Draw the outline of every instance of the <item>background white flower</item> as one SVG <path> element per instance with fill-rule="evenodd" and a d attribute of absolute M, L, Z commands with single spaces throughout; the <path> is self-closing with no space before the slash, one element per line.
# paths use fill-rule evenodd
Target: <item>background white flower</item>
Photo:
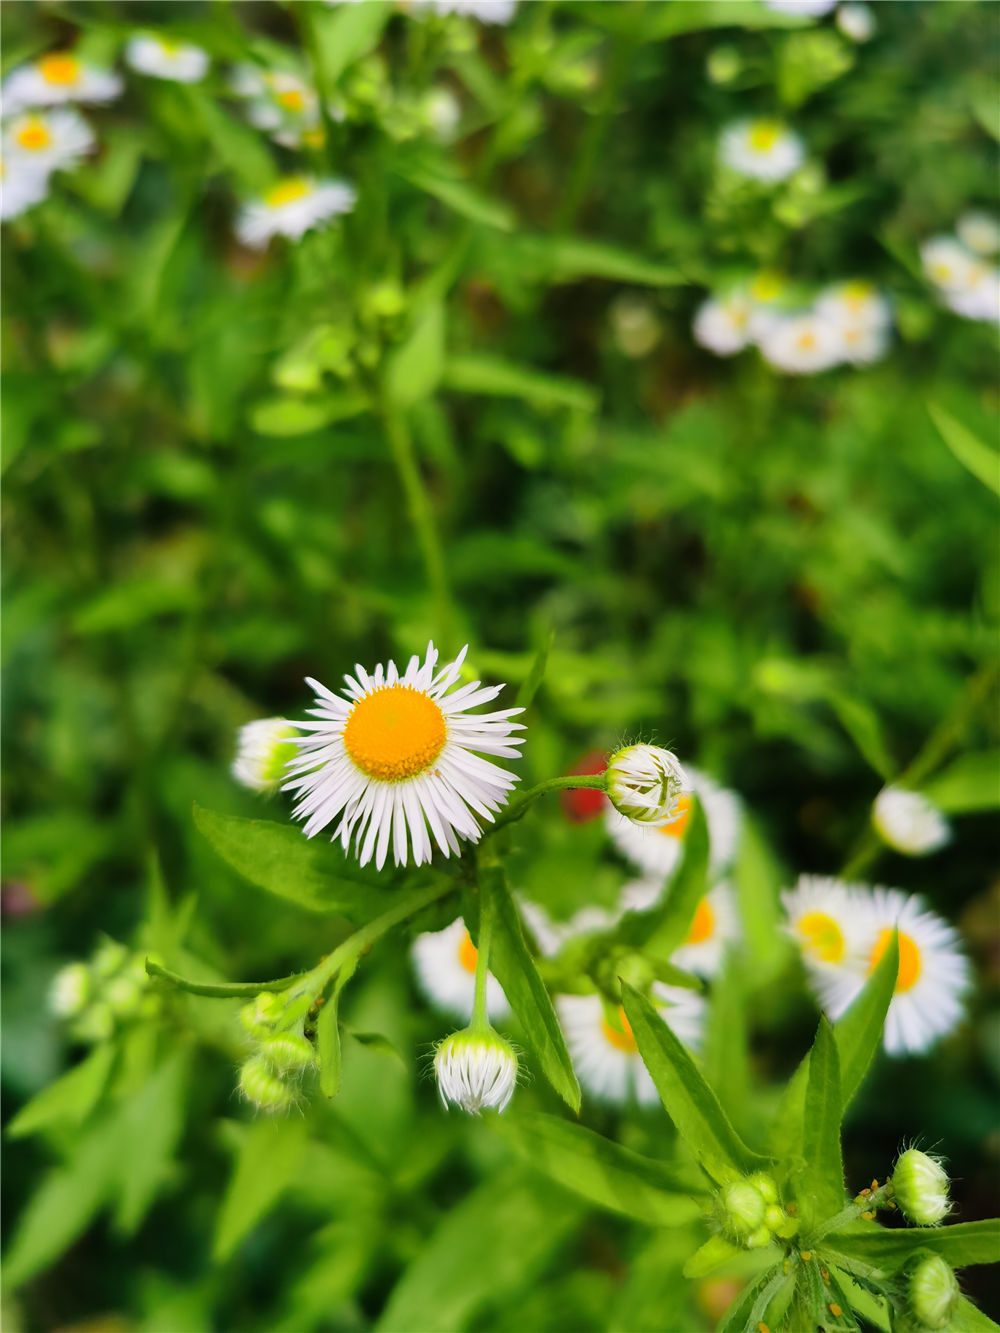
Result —
<path fill-rule="evenodd" d="M 4 127 L 2 141 L 3 158 L 11 172 L 28 170 L 45 175 L 75 166 L 95 148 L 95 137 L 86 120 L 73 108 L 58 108 L 51 111 L 27 112 L 16 117 Z"/>
<path fill-rule="evenodd" d="M 253 248 L 263 248 L 274 235 L 283 235 L 297 240 L 307 231 L 337 215 L 351 211 L 356 199 L 356 190 L 346 182 L 295 176 L 284 178 L 259 198 L 246 204 L 241 211 L 236 224 L 237 235 L 244 244 Z"/>
<path fill-rule="evenodd" d="M 843 341 L 841 333 L 833 323 L 810 310 L 775 320 L 765 332 L 760 341 L 760 351 L 767 362 L 775 368 L 787 374 L 813 374 L 832 368 L 842 359 Z"/>
<path fill-rule="evenodd" d="M 950 825 L 941 812 L 923 794 L 890 785 L 882 789 L 875 799 L 872 816 L 877 831 L 888 844 L 902 853 L 913 856 L 926 855 L 939 849 L 948 843 L 951 837 Z"/>
<path fill-rule="evenodd" d="M 741 290 L 735 290 L 724 296 L 710 298 L 699 306 L 694 319 L 693 334 L 697 343 L 720 356 L 731 356 L 742 350 L 752 341 L 751 322 L 753 307 L 746 293 Z"/>
<path fill-rule="evenodd" d="M 732 170 L 741 175 L 769 183 L 776 183 L 789 177 L 805 161 L 805 145 L 800 137 L 781 122 L 773 119 L 739 121 L 725 128 L 720 139 L 719 152 L 721 161 Z"/>
<path fill-rule="evenodd" d="M 22 157 L 17 157 L 9 163 L 5 157 L 0 157 L 0 220 L 17 217 L 44 199 L 49 193 L 50 173 L 38 169 Z"/>
<path fill-rule="evenodd" d="M 411 956 L 420 988 L 430 1002 L 457 1018 L 467 1022 L 472 1016 L 475 987 L 475 974 L 478 952 L 463 921 L 459 918 L 441 931 L 421 933 L 413 942 Z M 500 984 L 492 974 L 488 972 L 486 987 L 487 1014 L 492 1021 L 499 1021 L 509 1014 L 509 1005 Z"/>
<path fill-rule="evenodd" d="M 51 106 L 67 102 L 102 103 L 112 101 L 120 95 L 124 86 L 122 78 L 113 71 L 99 68 L 83 62 L 72 53 L 56 51 L 48 54 L 31 63 L 18 67 L 5 80 L 0 91 L 4 114 L 9 115 L 28 107 Z"/>
<path fill-rule="evenodd" d="M 198 46 L 184 42 L 176 42 L 155 33 L 140 33 L 132 36 L 126 45 L 125 58 L 128 64 L 138 72 L 161 79 L 186 83 L 194 83 L 204 78 L 210 63 L 209 54 Z"/>

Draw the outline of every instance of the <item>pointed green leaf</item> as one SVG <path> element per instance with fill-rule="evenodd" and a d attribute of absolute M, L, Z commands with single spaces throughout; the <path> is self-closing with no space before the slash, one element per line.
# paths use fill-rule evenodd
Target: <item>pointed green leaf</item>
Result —
<path fill-rule="evenodd" d="M 468 354 L 450 357 L 445 368 L 444 383 L 452 391 L 493 396 L 521 398 L 539 407 L 563 406 L 586 412 L 593 411 L 597 405 L 597 394 L 588 384 L 576 379 L 543 373 L 531 368 L 489 356 Z"/>
<path fill-rule="evenodd" d="M 803 1134 L 803 1154 L 805 1165 L 803 1197 L 805 1205 L 815 1211 L 816 1220 L 832 1216 L 841 1211 L 846 1203 L 840 1133 L 842 1102 L 837 1044 L 830 1025 L 824 1016 L 820 1023 L 809 1059 L 809 1070 L 804 1107 Z"/>
<path fill-rule="evenodd" d="M 391 6 L 378 0 L 366 0 L 365 4 L 339 5 L 330 10 L 318 5 L 308 6 L 309 16 L 323 73 L 332 85 L 344 71 L 375 49 L 392 11 Z"/>
<path fill-rule="evenodd" d="M 7 1126 L 6 1133 L 13 1139 L 33 1134 L 59 1123 L 78 1125 L 84 1121 L 96 1105 L 104 1090 L 115 1059 L 116 1048 L 110 1041 L 95 1047 L 87 1057 L 54 1082 L 45 1087 L 22 1108 Z"/>
<path fill-rule="evenodd" d="M 385 378 L 385 388 L 390 401 L 397 407 L 408 407 L 433 393 L 440 381 L 444 367 L 445 345 L 445 310 L 442 302 L 436 301 L 429 304 L 421 311 L 407 339 L 389 358 Z"/>
<path fill-rule="evenodd" d="M 490 198 L 462 179 L 427 170 L 411 169 L 405 172 L 406 178 L 414 185 L 465 218 L 507 232 L 513 230 L 517 219 L 508 203 Z"/>
<path fill-rule="evenodd" d="M 1000 1262 L 1000 1219 L 985 1219 L 939 1227 L 917 1227 L 890 1229 L 876 1225 L 828 1234 L 822 1242 L 823 1252 L 860 1260 L 887 1277 L 898 1271 L 917 1250 L 926 1249 L 944 1258 L 955 1268 Z"/>
<path fill-rule="evenodd" d="M 667 1111 L 682 1137 L 709 1175 L 720 1182 L 733 1173 L 748 1173 L 766 1166 L 770 1160 L 748 1149 L 729 1121 L 714 1094 L 686 1049 L 648 1001 L 624 981 L 622 987 L 624 1008 L 640 1053 Z"/>
<path fill-rule="evenodd" d="M 320 1009 L 316 1022 L 316 1042 L 320 1071 L 319 1076 L 320 1090 L 327 1098 L 333 1098 L 339 1090 L 342 1071 L 342 1052 L 338 1013 L 340 989 L 336 988 Z"/>
<path fill-rule="evenodd" d="M 786 1277 L 782 1272 L 772 1268 L 759 1275 L 755 1280 L 746 1285 L 718 1322 L 716 1333 L 743 1333 L 747 1328 L 753 1333 L 757 1333 L 756 1325 L 757 1320 L 751 1323 L 751 1312 L 755 1310 L 759 1301 L 763 1299 L 765 1306 Z"/>
<path fill-rule="evenodd" d="M 145 1083 L 137 1094 L 125 1102 L 114 1118 L 117 1166 L 119 1178 L 118 1195 L 114 1215 L 114 1227 L 122 1235 L 132 1235 L 138 1228 L 171 1170 L 177 1143 L 184 1125 L 185 1111 L 185 1094 L 189 1064 L 188 1051 L 181 1049 L 167 1059 Z"/>
<path fill-rule="evenodd" d="M 716 1092 L 724 1109 L 739 1124 L 746 1111 L 749 1101 L 749 1070 L 747 1036 L 746 1000 L 743 974 L 739 967 L 729 966 L 722 968 L 713 980 L 709 1004 L 709 1011 L 704 1058 L 704 1069 L 707 1081 Z"/>
<path fill-rule="evenodd" d="M 949 1333 L 1000 1333 L 1000 1326 L 970 1301 L 964 1297 L 960 1297 L 958 1309 L 951 1322 L 948 1326 Z"/>
<path fill-rule="evenodd" d="M 922 784 L 922 792 L 945 813 L 960 813 L 992 809 L 1000 805 L 1000 749 L 963 754 L 933 778 Z"/>
<path fill-rule="evenodd" d="M 263 1118 L 245 1128 L 233 1172 L 218 1214 L 212 1256 L 217 1262 L 228 1259 L 248 1233 L 266 1214 L 295 1179 L 307 1139 L 307 1123 L 302 1117 L 294 1116 L 284 1119 Z"/>
<path fill-rule="evenodd" d="M 381 1033 L 364 1031 L 360 1032 L 345 1027 L 345 1032 L 355 1041 L 367 1048 L 393 1060 L 404 1070 L 408 1070 L 409 1066 L 402 1053 L 394 1043 Z"/>
<path fill-rule="evenodd" d="M 985 486 L 1000 496 L 1000 453 L 983 442 L 966 427 L 948 414 L 937 404 L 927 403 L 928 411 L 943 440 L 956 459 Z"/>
<path fill-rule="evenodd" d="M 497 1127 L 518 1154 L 557 1182 L 598 1205 L 653 1226 L 678 1226 L 687 1224 L 702 1213 L 704 1207 L 675 1172 L 658 1161 L 639 1155 L 577 1124 L 540 1114 L 497 1121 Z"/>
<path fill-rule="evenodd" d="M 745 1259 L 746 1251 L 735 1245 L 720 1234 L 714 1234 L 696 1250 L 683 1265 L 683 1276 L 693 1280 L 707 1276 L 723 1268 L 730 1268 L 741 1263 Z"/>
<path fill-rule="evenodd" d="M 530 706 L 544 678 L 549 655 L 554 639 L 554 630 L 550 629 L 545 635 L 532 664 L 530 671 L 518 690 L 515 702 L 520 707 L 526 709 Z"/>

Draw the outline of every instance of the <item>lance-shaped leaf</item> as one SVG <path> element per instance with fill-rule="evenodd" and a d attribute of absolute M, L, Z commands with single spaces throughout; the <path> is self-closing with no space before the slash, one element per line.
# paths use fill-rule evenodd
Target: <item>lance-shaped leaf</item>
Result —
<path fill-rule="evenodd" d="M 707 1083 L 686 1049 L 648 1001 L 627 983 L 622 982 L 623 1006 L 641 1056 L 667 1111 L 681 1135 L 706 1172 L 720 1184 L 737 1174 L 749 1173 L 767 1166 L 770 1160 L 750 1150 L 730 1123 L 714 1092 Z"/>
<path fill-rule="evenodd" d="M 516 698 L 516 704 L 521 707 L 527 709 L 532 702 L 544 678 L 549 655 L 554 639 L 554 630 L 549 629 L 545 634 L 531 666 L 529 673 L 519 688 Z"/>
<path fill-rule="evenodd" d="M 804 1106 L 803 1143 L 804 1170 L 802 1200 L 814 1212 L 817 1219 L 833 1216 L 843 1209 L 845 1201 L 844 1178 L 840 1134 L 842 1100 L 837 1047 L 833 1032 L 826 1019 L 822 1017 L 809 1060 L 809 1072 Z"/>
<path fill-rule="evenodd" d="M 52 1083 L 45 1087 L 19 1111 L 6 1128 L 7 1135 L 16 1138 L 36 1133 L 59 1123 L 74 1125 L 82 1124 L 98 1102 L 105 1088 L 115 1057 L 117 1048 L 111 1041 L 100 1044 L 82 1061 Z"/>
<path fill-rule="evenodd" d="M 295 1116 L 284 1119 L 261 1119 L 244 1129 L 233 1172 L 217 1217 L 213 1253 L 215 1261 L 227 1260 L 251 1229 L 261 1220 L 295 1179 L 307 1140 L 307 1126 L 304 1120 Z"/>
<path fill-rule="evenodd" d="M 1000 1262 L 1000 1219 L 986 1219 L 940 1227 L 917 1227 L 889 1229 L 876 1225 L 831 1233 L 822 1242 L 822 1251 L 851 1260 L 859 1260 L 878 1274 L 888 1276 L 898 1271 L 918 1250 L 927 1250 L 939 1255 L 955 1268 Z"/>
<path fill-rule="evenodd" d="M 498 1121 L 497 1128 L 520 1156 L 558 1182 L 598 1205 L 655 1227 L 686 1225 L 701 1214 L 705 1206 L 686 1185 L 683 1178 L 662 1163 L 629 1150 L 577 1124 L 540 1114 Z"/>
<path fill-rule="evenodd" d="M 968 1299 L 961 1297 L 959 1301 L 958 1308 L 949 1325 L 949 1333 L 1000 1333 L 1000 1326 Z"/>
<path fill-rule="evenodd" d="M 763 1316 L 771 1303 L 788 1283 L 789 1277 L 779 1269 L 772 1268 L 763 1273 L 754 1281 L 748 1284 L 724 1314 L 717 1327 L 717 1333 L 756 1333 L 763 1321 Z"/>

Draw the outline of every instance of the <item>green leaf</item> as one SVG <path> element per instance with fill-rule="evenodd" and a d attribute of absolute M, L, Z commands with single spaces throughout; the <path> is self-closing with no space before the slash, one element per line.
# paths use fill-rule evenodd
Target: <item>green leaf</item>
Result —
<path fill-rule="evenodd" d="M 172 1167 L 177 1143 L 184 1125 L 189 1056 L 187 1050 L 180 1050 L 170 1057 L 146 1082 L 136 1096 L 129 1098 L 115 1117 L 114 1122 L 118 1176 L 118 1196 L 113 1223 L 120 1234 L 130 1236 L 137 1230 Z"/>
<path fill-rule="evenodd" d="M 961 813 L 993 809 L 1000 805 L 1000 750 L 963 754 L 936 776 L 923 784 L 923 793 L 944 812 Z"/>
<path fill-rule="evenodd" d="M 153 619 L 190 610 L 199 604 L 199 591 L 191 582 L 157 577 L 136 577 L 111 584 L 93 597 L 87 599 L 73 614 L 73 630 L 80 635 L 100 634 L 126 629 Z"/>
<path fill-rule="evenodd" d="M 342 73 L 376 48 L 392 11 L 391 6 L 378 0 L 366 0 L 364 4 L 339 5 L 331 10 L 318 5 L 308 5 L 309 15 L 323 72 L 330 83 L 334 83 Z"/>
<path fill-rule="evenodd" d="M 751 29 L 776 28 L 799 26 L 809 21 L 802 16 L 786 14 L 770 10 L 758 0 L 671 0 L 671 3 L 657 6 L 650 16 L 647 33 L 650 38 L 661 38 L 690 32 L 723 27 L 735 27 Z"/>
<path fill-rule="evenodd" d="M 261 191 L 273 179 L 275 171 L 272 157 L 261 135 L 234 117 L 203 89 L 195 85 L 184 85 L 182 92 L 191 109 L 193 118 L 200 122 L 205 135 L 221 164 L 235 176 L 248 191 Z"/>
<path fill-rule="evenodd" d="M 782 872 L 755 821 L 745 815 L 735 871 L 745 949 L 750 961 L 750 972 L 755 988 L 768 983 L 782 970 L 792 946 L 781 928 L 782 919 L 779 904 L 778 890 L 783 880 Z"/>
<path fill-rule="evenodd" d="M 217 1261 L 227 1260 L 249 1232 L 273 1206 L 295 1179 L 307 1140 L 307 1123 L 302 1117 L 293 1116 L 283 1119 L 261 1119 L 245 1128 L 232 1175 L 218 1215 L 212 1257 Z"/>
<path fill-rule="evenodd" d="M 415 186 L 471 221 L 483 224 L 505 232 L 512 231 L 516 223 L 516 216 L 508 204 L 489 198 L 460 178 L 442 175 L 426 170 L 409 170 L 405 172 L 406 179 Z"/>
<path fill-rule="evenodd" d="M 805 1168 L 803 1197 L 806 1204 L 813 1209 L 817 1220 L 835 1215 L 843 1209 L 845 1202 L 844 1175 L 840 1135 L 842 1108 L 839 1063 L 836 1039 L 825 1016 L 820 1022 L 809 1060 L 809 1072 L 804 1105 L 803 1134 L 803 1153 Z"/>
<path fill-rule="evenodd" d="M 530 706 L 544 678 L 549 655 L 555 636 L 554 630 L 550 629 L 545 635 L 532 664 L 530 671 L 518 690 L 515 702 L 517 706 L 526 709 Z"/>
<path fill-rule="evenodd" d="M 432 302 L 422 310 L 407 340 L 388 359 L 385 384 L 389 399 L 395 406 L 405 408 L 432 394 L 440 382 L 444 367 L 445 349 L 445 315 L 443 302 Z"/>
<path fill-rule="evenodd" d="M 945 444 L 960 463 L 995 494 L 1000 495 L 1000 453 L 983 442 L 966 427 L 948 414 L 938 404 L 927 402 L 928 411 Z"/>
<path fill-rule="evenodd" d="M 851 47 L 829 28 L 811 28 L 790 35 L 784 40 L 778 63 L 778 89 L 781 100 L 787 106 L 796 108 L 819 89 L 843 75 L 855 63 Z"/>
<path fill-rule="evenodd" d="M 480 887 L 484 900 L 488 894 L 494 915 L 490 968 L 502 987 L 549 1082 L 575 1113 L 580 1108 L 580 1089 L 551 1000 L 524 940 L 518 913 L 510 895 L 503 869 L 498 864 L 481 867 Z"/>
<path fill-rule="evenodd" d="M 748 1173 L 766 1166 L 770 1160 L 748 1149 L 729 1121 L 715 1094 L 695 1065 L 689 1053 L 648 1001 L 627 983 L 622 982 L 623 1005 L 640 1053 L 667 1111 L 684 1141 L 707 1173 L 720 1184 L 734 1175 Z"/>
<path fill-rule="evenodd" d="M 782 1272 L 770 1269 L 761 1274 L 744 1288 L 736 1299 L 729 1307 L 717 1325 L 716 1333 L 743 1333 L 748 1329 L 753 1333 L 757 1333 L 756 1327 L 759 1316 L 751 1322 L 751 1313 L 757 1309 L 758 1302 L 763 1301 L 765 1307 L 778 1287 L 784 1280 L 785 1276 Z"/>
<path fill-rule="evenodd" d="M 992 1319 L 965 1297 L 960 1297 L 958 1309 L 948 1326 L 949 1333 L 996 1333 L 1000 1328 Z"/>
<path fill-rule="evenodd" d="M 828 1234 L 822 1242 L 822 1251 L 861 1261 L 886 1277 L 901 1269 L 917 1250 L 926 1249 L 944 1258 L 955 1268 L 1000 1262 L 1000 1219 L 984 1219 L 941 1227 L 917 1227 L 890 1229 L 876 1225 Z"/>
<path fill-rule="evenodd" d="M 547 280 L 554 283 L 575 281 L 581 278 L 601 278 L 617 282 L 657 287 L 680 285 L 686 284 L 690 280 L 675 268 L 647 260 L 628 251 L 602 242 L 576 237 L 539 240 L 536 244 L 542 253 Z"/>
<path fill-rule="evenodd" d="M 391 1059 L 395 1062 L 406 1072 L 409 1068 L 408 1063 L 399 1048 L 388 1038 L 383 1034 L 377 1032 L 357 1031 L 350 1028 L 345 1028 L 345 1032 L 355 1041 L 366 1048 Z"/>
<path fill-rule="evenodd" d="M 639 1155 L 587 1129 L 552 1116 L 538 1114 L 497 1121 L 497 1127 L 509 1143 L 529 1164 L 549 1175 L 553 1180 L 596 1204 L 653 1226 L 679 1226 L 689 1223 L 703 1212 L 703 1204 L 690 1195 L 682 1179 L 659 1161 Z"/>
<path fill-rule="evenodd" d="M 321 1008 L 316 1023 L 316 1043 L 320 1070 L 319 1077 L 320 1090 L 327 1098 L 333 1098 L 339 1090 L 342 1072 L 342 1052 L 338 1013 L 340 989 L 336 987 Z"/>
<path fill-rule="evenodd" d="M 218 813 L 194 804 L 194 821 L 197 828 L 228 865 L 252 884 L 309 911 L 341 914 L 355 920 L 368 920 L 385 907 L 383 888 L 326 840 L 308 840 L 297 827 Z"/>
<path fill-rule="evenodd" d="M 889 782 L 899 768 L 887 746 L 878 716 L 868 704 L 833 689 L 829 697 L 830 704 L 842 725 L 851 737 L 862 756 L 882 779 Z"/>
<path fill-rule="evenodd" d="M 478 1312 L 502 1302 L 529 1285 L 581 1220 L 582 1210 L 569 1196 L 520 1169 L 488 1179 L 455 1206 L 450 1207 L 424 1247 L 398 1281 L 376 1328 L 379 1333 L 458 1333 L 471 1327 Z"/>
<path fill-rule="evenodd" d="M 542 408 L 561 406 L 587 412 L 596 410 L 598 399 L 596 391 L 582 381 L 544 373 L 485 355 L 450 356 L 445 368 L 444 383 L 447 388 L 457 392 L 520 398 Z"/>
<path fill-rule="evenodd" d="M 104 1090 L 115 1059 L 116 1049 L 112 1043 L 106 1042 L 99 1045 L 81 1062 L 43 1089 L 22 1108 L 6 1127 L 6 1134 L 15 1139 L 39 1132 L 59 1123 L 81 1125 L 96 1105 Z"/>
<path fill-rule="evenodd" d="M 731 1268 L 740 1264 L 745 1259 L 746 1251 L 735 1245 L 720 1234 L 714 1234 L 696 1250 L 683 1265 L 683 1275 L 690 1279 L 699 1279 L 717 1271 L 722 1268 Z"/>
<path fill-rule="evenodd" d="M 258 401 L 249 411 L 248 420 L 251 427 L 258 434 L 271 437 L 289 437 L 311 433 L 342 420 L 356 416 L 366 411 L 370 405 L 368 397 L 355 389 L 313 398 L 299 398 L 288 396 L 272 397 Z"/>
<path fill-rule="evenodd" d="M 725 965 L 713 979 L 710 999 L 704 1062 L 705 1075 L 727 1113 L 738 1125 L 745 1115 L 750 1100 L 747 1032 L 746 997 L 742 968 Z"/>

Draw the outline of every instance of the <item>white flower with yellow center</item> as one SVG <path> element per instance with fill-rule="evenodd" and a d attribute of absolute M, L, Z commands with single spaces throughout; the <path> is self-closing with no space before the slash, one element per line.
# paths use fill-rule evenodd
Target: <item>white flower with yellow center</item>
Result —
<path fill-rule="evenodd" d="M 838 29 L 847 37 L 856 43 L 865 43 L 875 35 L 877 25 L 871 7 L 859 0 L 838 5 L 835 20 Z"/>
<path fill-rule="evenodd" d="M 943 296 L 945 303 L 951 310 L 965 318 L 983 322 L 996 323 L 1000 317 L 1000 270 L 984 261 L 977 259 L 967 272 L 965 285 L 961 288 L 944 292 Z"/>
<path fill-rule="evenodd" d="M 264 248 L 273 236 L 282 235 L 297 240 L 308 230 L 333 217 L 351 211 L 356 199 L 356 192 L 352 186 L 342 181 L 294 176 L 282 179 L 257 199 L 251 201 L 242 208 L 236 224 L 237 235 L 243 244 L 253 248 Z"/>
<path fill-rule="evenodd" d="M 132 36 L 126 45 L 125 58 L 128 64 L 139 73 L 165 80 L 186 83 L 194 83 L 202 80 L 209 69 L 210 58 L 207 52 L 194 44 L 172 40 L 154 33 L 140 33 Z"/>
<path fill-rule="evenodd" d="M 47 172 L 34 168 L 22 157 L 16 157 L 9 165 L 5 157 L 0 156 L 0 219 L 10 219 L 20 215 L 43 200 L 48 195 L 50 178 Z"/>
<path fill-rule="evenodd" d="M 974 209 L 962 215 L 956 225 L 957 236 L 963 245 L 970 251 L 980 256 L 988 257 L 1000 251 L 1000 219 L 990 214 Z"/>
<path fill-rule="evenodd" d="M 753 306 L 746 292 L 740 288 L 724 296 L 710 298 L 701 304 L 696 313 L 693 326 L 693 334 L 696 342 L 719 356 L 731 356 L 744 349 L 752 340 L 751 321 L 753 313 Z"/>
<path fill-rule="evenodd" d="M 950 825 L 942 813 L 922 794 L 890 785 L 880 791 L 873 805 L 872 820 L 875 828 L 886 843 L 903 854 L 913 856 L 927 855 L 945 846 L 951 839 Z"/>
<path fill-rule="evenodd" d="M 237 752 L 230 771 L 239 783 L 253 790 L 268 792 L 276 789 L 285 775 L 286 764 L 294 757 L 294 751 L 287 742 L 299 734 L 294 726 L 283 718 L 268 718 L 254 721 L 240 728 L 237 739 Z"/>
<path fill-rule="evenodd" d="M 925 275 L 936 286 L 948 292 L 960 292 L 966 290 L 974 274 L 977 260 L 958 239 L 950 236 L 937 236 L 924 243 L 919 250 Z"/>
<path fill-rule="evenodd" d="M 888 352 L 891 339 L 888 327 L 882 327 L 860 324 L 845 324 L 839 328 L 841 345 L 839 360 L 855 365 L 869 365 L 881 360 Z"/>
<path fill-rule="evenodd" d="M 738 915 L 731 886 L 725 883 L 718 885 L 702 898 L 698 905 L 685 939 L 670 960 L 683 970 L 708 979 L 717 974 L 722 964 L 727 948 L 738 939 L 740 931 Z"/>
<path fill-rule="evenodd" d="M 475 989 L 475 976 L 478 952 L 462 920 L 458 919 L 442 931 L 421 933 L 413 942 L 411 956 L 420 989 L 432 1004 L 459 1019 L 467 1021 L 472 1017 Z M 488 1017 L 496 1022 L 502 1019 L 509 1013 L 509 1006 L 499 981 L 489 972 L 486 983 L 486 1005 Z"/>
<path fill-rule="evenodd" d="M 805 146 L 801 138 L 779 120 L 763 118 L 733 123 L 722 132 L 719 148 L 720 158 L 724 165 L 740 175 L 768 183 L 776 183 L 792 175 L 805 161 Z"/>
<path fill-rule="evenodd" d="M 751 340 L 759 340 L 778 318 L 782 317 L 788 297 L 790 285 L 785 275 L 775 270 L 760 270 L 751 279 L 745 289 L 750 302 L 751 310 L 749 325 Z"/>
<path fill-rule="evenodd" d="M 123 89 L 123 80 L 115 72 L 86 64 L 70 52 L 52 52 L 31 63 L 15 69 L 4 82 L 0 91 L 4 114 L 9 115 L 28 107 L 51 106 L 67 102 L 106 103 L 118 97 Z"/>
<path fill-rule="evenodd" d="M 815 303 L 816 313 L 841 327 L 864 327 L 885 328 L 892 323 L 892 311 L 888 301 L 875 285 L 864 280 L 850 280 L 832 285 L 821 292 Z"/>
<path fill-rule="evenodd" d="M 362 866 L 374 857 L 378 869 L 383 866 L 391 842 L 396 865 L 406 865 L 410 845 L 416 866 L 431 860 L 433 839 L 444 856 L 460 852 L 459 839 L 477 842 L 482 832 L 477 816 L 491 823 L 518 778 L 480 755 L 518 758 L 523 738 L 512 735 L 523 726 L 510 720 L 521 707 L 474 715 L 469 711 L 498 697 L 503 685 L 481 688 L 478 680 L 454 689 L 468 649 L 435 674 L 438 651 L 429 643 L 423 664 L 415 654 L 401 675 L 393 661 L 370 674 L 357 664 L 342 698 L 311 678 L 307 682 L 317 694 L 318 706 L 309 712 L 317 721 L 295 724 L 314 735 L 298 739 L 299 755 L 287 769 L 296 776 L 283 785 L 298 794 L 295 815 L 306 820 L 304 831 L 310 838 L 340 816 L 333 835 L 348 852 L 353 835 Z"/>
<path fill-rule="evenodd" d="M 829 320 L 812 311 L 777 318 L 762 334 L 759 346 L 764 359 L 776 369 L 788 374 L 811 374 L 827 370 L 840 362 L 843 355 L 843 341 L 840 330 Z"/>
<path fill-rule="evenodd" d="M 864 896 L 864 890 L 832 877 L 800 875 L 795 888 L 780 894 L 787 921 L 787 931 L 798 948 L 806 968 L 814 978 L 821 975 L 852 977 L 853 961 L 863 952 L 864 935 L 860 920 L 860 905 Z"/>
<path fill-rule="evenodd" d="M 812 17 L 819 17 L 831 11 L 834 7 L 836 0 L 765 0 L 766 7 L 777 12 Z"/>
<path fill-rule="evenodd" d="M 95 147 L 95 137 L 85 119 L 73 108 L 61 108 L 48 112 L 28 112 L 17 117 L 4 127 L 2 143 L 3 156 L 11 172 L 27 169 L 47 176 L 55 171 L 73 167 Z"/>
<path fill-rule="evenodd" d="M 633 1099 L 644 1105 L 657 1105 L 660 1099 L 654 1084 L 642 1061 L 630 1026 L 622 1008 L 615 1010 L 605 1004 L 599 995 L 557 995 L 555 1005 L 577 1076 L 582 1087 L 597 1099 L 620 1106 Z M 693 1049 L 698 1049 L 703 1035 L 706 1005 L 705 998 L 694 991 L 655 983 L 652 998 L 661 1016 L 683 1043 Z"/>
<path fill-rule="evenodd" d="M 622 854 L 646 876 L 663 879 L 673 871 L 680 860 L 692 803 L 689 794 L 678 797 L 676 816 L 672 821 L 658 826 L 638 825 L 611 808 L 606 817 L 608 831 Z M 693 792 L 701 802 L 708 825 L 710 848 L 710 873 L 714 879 L 724 872 L 732 862 L 737 849 L 741 824 L 740 802 L 735 793 L 722 787 L 697 770 L 686 768 L 685 772 Z"/>

